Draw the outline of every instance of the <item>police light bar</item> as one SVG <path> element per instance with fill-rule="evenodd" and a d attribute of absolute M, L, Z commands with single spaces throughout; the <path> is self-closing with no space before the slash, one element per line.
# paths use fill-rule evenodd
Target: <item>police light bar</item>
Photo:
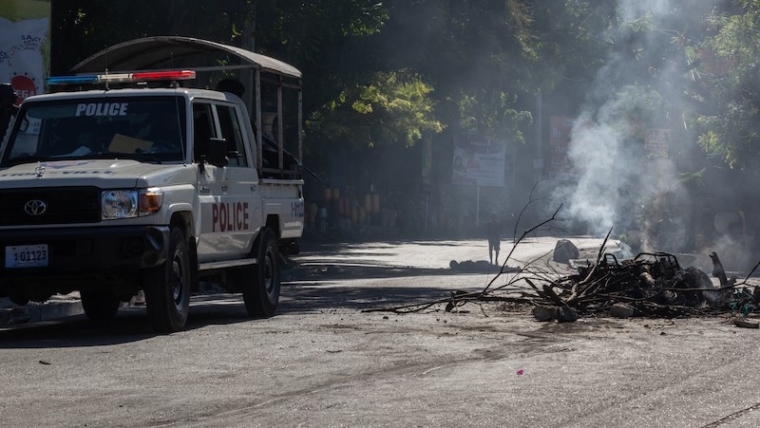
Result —
<path fill-rule="evenodd" d="M 47 85 L 77 85 L 88 84 L 111 83 L 122 83 L 137 82 L 160 81 L 191 80 L 196 78 L 196 72 L 192 70 L 177 70 L 175 71 L 156 71 L 129 73 L 101 74 L 51 77 L 47 79 Z"/>

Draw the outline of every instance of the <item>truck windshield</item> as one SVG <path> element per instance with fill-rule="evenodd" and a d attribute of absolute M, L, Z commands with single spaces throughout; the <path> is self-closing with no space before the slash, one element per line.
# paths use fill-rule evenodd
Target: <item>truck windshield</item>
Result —
<path fill-rule="evenodd" d="M 169 96 L 153 97 L 103 97 L 34 102 L 25 103 L 19 113 L 3 154 L 2 167 L 33 161 L 93 158 L 108 158 L 131 159 L 151 162 L 184 161 L 186 134 L 186 121 L 185 104 L 181 97 Z"/>

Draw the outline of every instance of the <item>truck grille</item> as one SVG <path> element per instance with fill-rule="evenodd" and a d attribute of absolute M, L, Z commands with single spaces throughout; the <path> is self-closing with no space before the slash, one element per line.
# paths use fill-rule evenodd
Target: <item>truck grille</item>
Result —
<path fill-rule="evenodd" d="M 64 188 L 0 190 L 0 226 L 13 226 L 84 223 L 93 223 L 101 221 L 100 202 L 100 189 L 93 187 L 68 187 Z"/>

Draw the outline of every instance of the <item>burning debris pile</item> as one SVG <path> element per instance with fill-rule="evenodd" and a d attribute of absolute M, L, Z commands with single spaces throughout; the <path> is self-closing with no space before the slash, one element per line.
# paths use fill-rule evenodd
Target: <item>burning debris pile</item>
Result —
<path fill-rule="evenodd" d="M 574 321 L 577 316 L 609 315 L 619 317 L 641 316 L 656 317 L 671 317 L 687 315 L 700 315 L 730 312 L 745 315 L 756 307 L 760 296 L 760 287 L 749 288 L 738 285 L 735 280 L 727 278 L 717 254 L 711 254 L 714 266 L 712 274 L 720 280 L 720 286 L 716 287 L 706 273 L 694 267 L 682 268 L 675 255 L 662 252 L 642 253 L 631 259 L 618 260 L 613 254 L 605 254 L 598 258 L 597 263 L 578 268 L 578 273 L 548 282 L 539 287 L 531 279 L 525 279 L 539 297 L 533 299 L 535 317 L 540 320 Z"/>
<path fill-rule="evenodd" d="M 528 262 L 521 268 L 513 269 L 504 264 L 498 274 L 489 281 L 485 288 L 477 292 L 451 290 L 450 296 L 423 303 L 414 303 L 392 307 L 367 309 L 362 312 L 391 312 L 399 314 L 418 312 L 443 304 L 446 312 L 459 312 L 461 307 L 469 303 L 499 302 L 502 308 L 523 308 L 529 304 L 533 309 L 533 316 L 540 321 L 572 322 L 581 317 L 652 317 L 669 318 L 693 315 L 731 315 L 736 326 L 748 328 L 760 328 L 760 322 L 746 318 L 752 312 L 760 312 L 760 287 L 746 284 L 750 277 L 760 265 L 759 261 L 744 281 L 737 283 L 736 278 L 728 278 L 717 253 L 710 254 L 713 264 L 712 276 L 719 280 L 719 285 L 715 285 L 709 275 L 695 267 L 682 268 L 675 255 L 665 252 L 640 253 L 632 258 L 622 258 L 629 251 L 606 252 L 610 231 L 600 246 L 593 265 L 588 259 L 583 266 L 578 266 L 578 257 L 582 254 L 570 240 L 558 240 L 550 262 L 545 255 Z M 556 212 L 553 217 L 523 233 L 505 259 L 510 261 L 515 250 L 528 234 L 555 220 Z M 577 274 L 558 276 L 556 268 L 557 263 L 575 267 Z M 503 273 L 512 273 L 506 283 L 496 284 Z M 549 271 L 536 267 L 544 262 L 548 263 Z M 531 288 L 526 290 L 525 283 Z"/>

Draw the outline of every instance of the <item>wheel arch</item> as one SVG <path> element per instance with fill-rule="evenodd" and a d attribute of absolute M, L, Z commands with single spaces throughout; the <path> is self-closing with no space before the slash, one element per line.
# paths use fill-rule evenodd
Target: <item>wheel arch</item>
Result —
<path fill-rule="evenodd" d="M 188 253 L 190 261 L 191 275 L 191 291 L 198 291 L 199 287 L 199 273 L 197 247 L 197 243 L 194 234 L 194 218 L 191 211 L 179 211 L 172 214 L 170 221 L 170 228 L 179 228 L 182 232 L 188 245 Z"/>
<path fill-rule="evenodd" d="M 280 219 L 279 215 L 275 214 L 268 214 L 266 220 L 265 227 L 270 228 L 275 233 L 275 237 L 279 239 L 281 235 L 281 230 Z"/>
<path fill-rule="evenodd" d="M 279 239 L 280 235 L 280 225 L 279 216 L 276 214 L 269 214 L 266 218 L 265 224 L 261 226 L 252 244 L 250 254 L 255 257 L 257 257 L 261 246 L 261 238 L 265 229 L 269 228 L 273 231 L 275 235 L 275 239 Z"/>

